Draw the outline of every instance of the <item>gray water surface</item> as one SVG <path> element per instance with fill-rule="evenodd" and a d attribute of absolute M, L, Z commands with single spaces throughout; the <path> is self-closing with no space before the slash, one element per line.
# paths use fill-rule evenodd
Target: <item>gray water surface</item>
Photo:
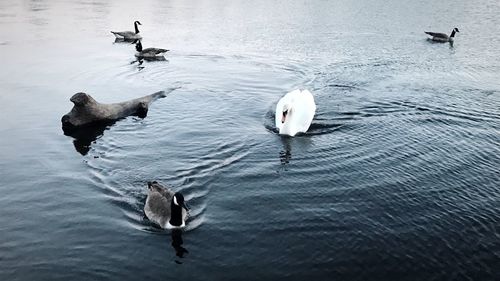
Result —
<path fill-rule="evenodd" d="M 229 1 L 153 1 L 24 1 L 4 0 L 0 2 L 0 198 L 0 280 L 500 280 L 500 38 L 500 2 L 496 0 L 460 1 L 319 1 Z M 82 90 L 101 102 L 117 102 L 176 87 L 168 96 L 153 103 L 146 118 L 129 117 L 77 139 L 62 134 L 60 118 L 73 107 L 68 98 Z M 147 181 L 158 180 L 183 193 L 192 209 L 187 229 L 181 233 L 159 230 L 143 214 Z M 318 112 L 308 133 L 292 138 L 280 137 L 274 127 L 274 106 L 282 95 L 296 88 L 307 88 L 314 94 Z M 115 42 L 110 30 L 132 30 L 134 20 L 142 21 L 143 46 L 168 48 L 167 61 L 136 63 L 134 45 Z M 423 31 L 451 32 L 453 26 L 461 29 L 453 46 L 429 42 Z"/>

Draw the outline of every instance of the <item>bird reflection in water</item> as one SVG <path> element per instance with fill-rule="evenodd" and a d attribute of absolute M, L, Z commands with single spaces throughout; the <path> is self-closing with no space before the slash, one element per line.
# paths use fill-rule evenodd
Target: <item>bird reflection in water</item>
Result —
<path fill-rule="evenodd" d="M 280 163 L 281 163 L 283 170 L 287 171 L 286 165 L 289 164 L 292 157 L 291 150 L 290 138 L 288 137 L 282 137 L 282 141 L 284 148 L 284 149 L 279 152 Z"/>
<path fill-rule="evenodd" d="M 136 39 L 129 39 L 119 38 L 115 38 L 115 39 L 113 43 L 113 44 L 117 44 L 118 42 L 118 44 L 123 43 L 127 44 L 136 43 L 134 42 L 138 40 Z"/>
<path fill-rule="evenodd" d="M 144 61 L 143 59 L 137 59 L 129 63 L 132 64 L 133 64 L 137 62 L 138 63 L 138 67 L 137 67 L 139 71 L 140 71 L 146 67 L 142 66 L 142 65 Z"/>
<path fill-rule="evenodd" d="M 167 59 L 166 58 L 162 56 L 157 56 L 159 57 L 149 58 L 139 58 L 135 60 L 130 62 L 130 64 L 138 63 L 138 69 L 139 71 L 145 68 L 145 67 L 141 65 L 145 62 L 144 61 L 152 62 L 153 61 L 167 61 Z"/>
<path fill-rule="evenodd" d="M 171 234 L 172 238 L 172 242 L 171 244 L 174 249 L 175 249 L 177 257 L 183 259 L 185 254 L 189 253 L 187 249 L 183 247 L 182 248 L 183 243 L 182 234 L 182 230 L 180 229 L 173 229 Z M 174 261 L 178 264 L 183 264 L 181 263 L 183 262 L 178 259 Z"/>
<path fill-rule="evenodd" d="M 80 153 L 81 155 L 85 155 L 89 152 L 91 145 L 95 141 L 103 135 L 105 130 L 115 123 L 116 122 L 112 121 L 108 122 L 103 122 L 80 128 L 70 129 L 63 129 L 64 135 L 74 137 L 73 143 L 76 151 Z"/>

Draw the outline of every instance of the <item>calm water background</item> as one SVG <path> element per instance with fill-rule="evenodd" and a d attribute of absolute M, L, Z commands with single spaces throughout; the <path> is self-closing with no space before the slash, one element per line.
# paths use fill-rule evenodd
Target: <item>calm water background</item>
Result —
<path fill-rule="evenodd" d="M 0 280 L 307 280 L 500 280 L 500 29 L 500 2 L 496 0 L 462 1 L 152 1 L 25 1 L 1 0 L 0 5 L 0 211 Z M 82 90 L 102 102 L 116 102 L 179 86 L 164 99 L 154 102 L 146 119 L 129 117 L 111 126 L 88 147 L 63 134 L 59 119 L 73 107 L 68 98 Z M 182 235 L 182 246 L 190 252 L 180 257 L 179 237 L 153 227 L 142 212 L 146 194 L 146 181 L 158 180 L 184 193 L 192 209 L 188 228 Z M 281 138 L 273 128 L 274 105 L 283 94 L 298 87 L 313 91 L 318 109 L 309 133 L 293 138 Z M 134 46 L 115 43 L 110 30 L 132 30 L 132 21 L 140 19 L 144 45 L 171 49 L 165 62 L 134 62 Z M 449 32 L 456 26 L 461 30 L 454 46 L 428 42 L 423 30 Z"/>

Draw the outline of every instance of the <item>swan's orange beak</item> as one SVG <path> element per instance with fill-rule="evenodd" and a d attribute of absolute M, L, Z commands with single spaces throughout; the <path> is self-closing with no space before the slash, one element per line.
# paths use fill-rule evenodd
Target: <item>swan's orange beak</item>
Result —
<path fill-rule="evenodd" d="M 287 115 L 288 114 L 288 110 L 284 111 L 283 110 L 282 116 L 281 123 L 284 123 Z"/>

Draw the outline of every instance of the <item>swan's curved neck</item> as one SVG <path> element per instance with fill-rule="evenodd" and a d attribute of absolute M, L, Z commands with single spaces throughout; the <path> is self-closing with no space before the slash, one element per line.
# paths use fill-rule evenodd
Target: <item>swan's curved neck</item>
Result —
<path fill-rule="evenodd" d="M 137 35 L 139 33 L 138 24 L 137 22 L 134 22 L 135 32 Z"/>

